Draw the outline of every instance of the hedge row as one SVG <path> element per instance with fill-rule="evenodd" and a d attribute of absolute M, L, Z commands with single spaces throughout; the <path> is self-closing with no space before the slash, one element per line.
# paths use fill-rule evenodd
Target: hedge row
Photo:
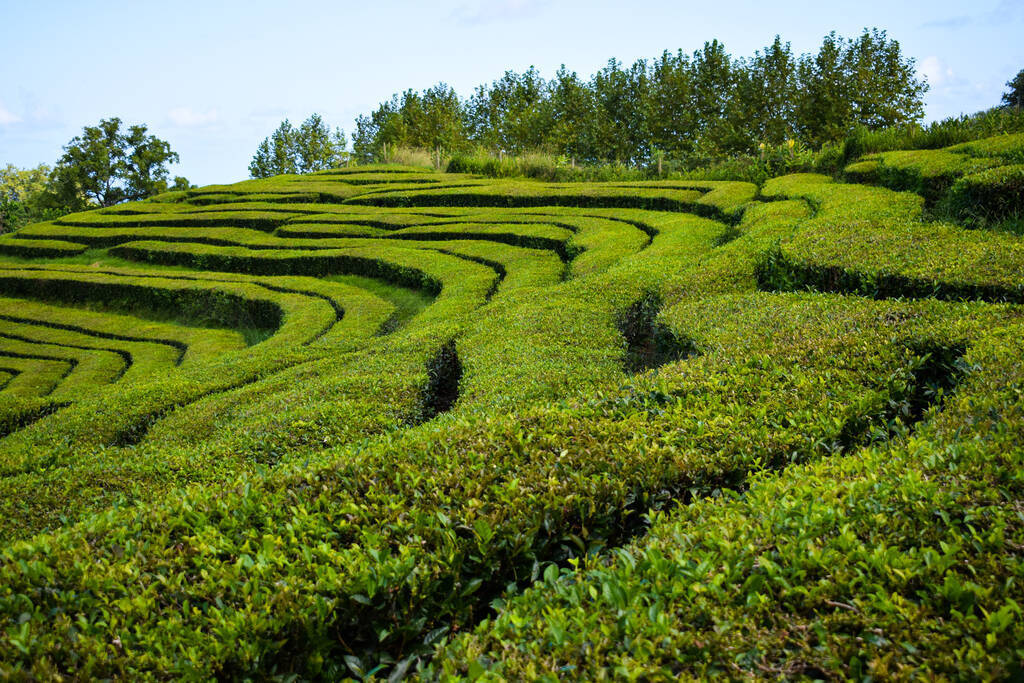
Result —
<path fill-rule="evenodd" d="M 5 351 L 4 345 L 0 345 L 0 363 L 8 370 L 17 373 L 4 389 L 4 393 L 14 398 L 41 398 L 49 396 L 60 383 L 72 370 L 74 366 L 67 359 L 56 357 Z"/>
<path fill-rule="evenodd" d="M 0 356 L 5 360 L 12 358 L 36 358 L 66 362 L 69 366 L 67 372 L 61 377 L 59 383 L 43 394 L 57 400 L 70 402 L 90 393 L 97 387 L 110 384 L 120 379 L 127 367 L 122 357 L 115 353 L 78 349 L 43 343 L 33 340 L 13 338 L 5 333 L 0 333 Z"/>
<path fill-rule="evenodd" d="M 994 324 L 978 330 L 975 344 L 964 360 L 971 369 L 956 393 L 945 398 L 942 412 L 915 434 L 840 457 L 757 477 L 746 492 L 706 499 L 655 518 L 649 536 L 614 553 L 574 563 L 571 571 L 551 568 L 535 588 L 511 600 L 470 635 L 456 638 L 438 653 L 426 678 L 550 679 L 616 676 L 646 678 L 873 678 L 1011 679 L 1020 674 L 1023 633 L 1018 589 L 1024 526 L 1012 501 L 1021 498 L 1021 373 L 1016 357 L 1020 326 Z"/>
<path fill-rule="evenodd" d="M 53 522 L 58 514 L 76 514 L 93 506 L 109 504 L 111 497 L 127 489 L 144 500 L 172 484 L 197 479 L 216 481 L 234 470 L 257 464 L 246 459 L 250 456 L 263 458 L 251 432 L 248 449 L 231 454 L 232 458 L 210 459 L 210 472 L 168 471 L 164 455 L 132 461 L 118 486 L 110 485 L 101 492 L 80 485 L 91 477 L 126 467 L 108 447 L 115 443 L 142 443 L 154 424 L 186 406 L 248 387 L 257 387 L 262 379 L 275 377 L 289 368 L 301 368 L 331 352 L 356 347 L 360 337 L 330 331 L 320 337 L 304 337 L 316 342 L 305 351 L 295 347 L 300 340 L 285 335 L 283 330 L 250 352 L 224 354 L 188 371 L 119 392 L 109 392 L 66 410 L 59 425 L 43 422 L 11 436 L 4 445 L 9 458 L 31 463 L 33 453 L 52 452 L 51 464 L 75 460 L 75 474 L 57 468 L 38 473 L 27 471 L 18 482 L 11 478 L 7 485 L 46 484 L 53 494 L 24 506 L 8 505 L 4 529 L 23 531 Z M 380 429 L 382 422 L 395 425 L 416 411 L 409 398 L 416 392 L 431 343 L 429 339 L 415 346 L 403 373 L 399 357 L 370 355 L 345 361 L 356 401 L 376 409 L 368 415 L 365 407 L 348 416 L 354 432 Z M 447 283 L 436 303 L 417 318 L 426 322 L 433 320 L 449 328 L 446 318 L 465 314 L 481 303 L 490 279 L 487 268 L 474 273 L 462 260 L 434 252 L 396 250 L 392 253 L 403 273 L 421 267 L 418 281 Z M 251 287 L 262 282 L 280 290 L 310 290 L 308 278 L 258 278 L 235 287 Z M 382 315 L 355 314 L 352 322 L 363 320 L 362 340 L 380 329 L 387 318 Z M 216 276 L 197 274 L 180 286 L 197 286 L 201 280 L 213 277 L 223 281 L 208 283 L 210 287 L 227 287 L 231 274 Z M 308 395 L 318 395 L 312 384 L 288 382 L 288 390 Z M 334 297 L 343 284 L 322 281 L 319 293 Z M 381 254 L 355 248 L 351 253 L 361 259 L 381 258 Z M 396 388 L 368 390 L 367 380 L 379 385 L 382 376 Z M 389 394 L 395 395 L 394 412 L 389 405 L 377 406 L 376 401 Z M 338 391 L 333 392 L 332 406 L 345 406 Z M 194 452 L 182 462 L 204 462 Z M 330 384 L 334 374 L 325 371 L 324 385 Z M 398 417 L 377 419 L 377 416 L 398 413 Z M 294 414 L 280 410 L 272 418 Z M 395 392 L 401 392 L 407 397 L 400 400 Z M 315 415 L 305 412 L 306 418 L 315 419 Z"/>
<path fill-rule="evenodd" d="M 78 331 L 51 327 L 37 322 L 58 314 L 50 307 L 21 301 L 7 305 L 4 300 L 0 300 L 0 318 L 4 323 L 4 336 L 41 344 L 54 345 L 70 349 L 78 349 L 117 356 L 120 360 L 122 367 L 116 379 L 128 382 L 147 378 L 154 373 L 167 371 L 177 365 L 185 355 L 182 349 L 162 343 L 135 341 L 98 336 L 82 328 Z M 193 345 L 191 359 L 196 359 L 198 349 Z M 125 337 L 126 325 L 120 325 L 121 337 Z M 5 315 L 9 311 L 19 315 Z M 122 321 L 129 324 L 133 319 Z"/>
<path fill-rule="evenodd" d="M 21 258 L 58 258 L 78 255 L 86 250 L 87 245 L 61 240 L 45 240 L 23 241 L 3 236 L 0 240 L 0 255 L 11 256 Z"/>
<path fill-rule="evenodd" d="M 1018 234 L 1024 233 L 1024 165 L 1019 164 L 996 168 L 962 177 L 953 185 L 946 199 L 948 210 L 968 225 L 984 226 L 1003 221 L 1015 221 L 1015 226 L 1011 229 Z"/>
<path fill-rule="evenodd" d="M 999 136 L 957 145 L 940 150 L 900 151 L 865 156 L 845 169 L 845 176 L 852 181 L 883 185 L 892 189 L 912 191 L 921 194 L 940 215 L 947 215 L 972 227 L 985 227 L 1005 221 L 1014 221 L 1009 228 L 1020 232 L 1020 168 L 1024 161 L 1024 134 Z"/>
<path fill-rule="evenodd" d="M 543 184 L 509 183 L 495 183 L 462 188 L 415 191 L 393 191 L 362 195 L 348 200 L 350 204 L 366 206 L 391 207 L 453 206 L 460 207 L 544 207 L 559 206 L 585 208 L 634 208 L 661 211 L 684 211 L 712 217 L 723 217 L 722 209 L 712 204 L 699 202 L 701 192 L 688 190 L 648 190 L 641 192 L 624 188 L 580 185 L 563 187 Z"/>
<path fill-rule="evenodd" d="M 237 332 L 228 329 L 185 327 L 162 321 L 107 311 L 91 311 L 60 305 L 51 305 L 23 299 L 0 298 L 0 317 L 6 325 L 24 324 L 38 327 L 41 333 L 51 334 L 64 333 L 77 334 L 106 342 L 142 344 L 134 353 L 142 357 L 154 356 L 160 363 L 169 362 L 174 365 L 188 365 L 225 352 L 245 348 L 245 341 Z M 68 272 L 73 278 L 78 269 L 70 268 L 64 271 L 54 269 L 56 274 Z"/>
<path fill-rule="evenodd" d="M 813 283 L 830 291 L 849 291 L 876 296 L 936 296 L 949 299 L 972 298 L 1000 301 L 1019 301 L 1022 292 L 1020 274 L 1024 259 L 1024 246 L 1017 237 L 1004 233 L 968 230 L 955 225 L 919 222 L 918 197 L 877 188 L 838 184 L 820 176 L 792 176 L 768 182 L 764 191 L 775 196 L 802 198 L 820 207 L 815 219 L 802 225 L 792 238 L 781 242 L 778 249 L 783 258 L 775 258 L 777 277 L 768 277 L 768 285 L 784 290 Z"/>
<path fill-rule="evenodd" d="M 289 219 L 302 215 L 297 213 L 287 213 L 252 211 L 239 211 L 188 213 L 180 212 L 129 215 L 85 213 L 64 217 L 55 221 L 57 225 L 99 228 L 180 227 L 203 228 L 215 227 L 246 228 L 267 232 L 271 231 Z"/>
<path fill-rule="evenodd" d="M 97 518 L 85 527 L 22 547 L 3 568 L 7 613 L 30 614 L 11 634 L 29 653 L 9 644 L 4 661 L 32 663 L 40 675 L 50 667 L 83 675 L 139 675 L 159 671 L 189 676 L 239 676 L 256 671 L 332 676 L 347 653 L 349 665 L 367 672 L 378 661 L 421 654 L 424 641 L 469 622 L 510 582 L 529 581 L 544 565 L 620 542 L 642 523 L 638 514 L 682 496 L 739 485 L 748 470 L 782 465 L 842 450 L 888 424 L 890 406 L 909 399 L 919 356 L 890 337 L 912 333 L 914 322 L 935 323 L 937 307 L 896 308 L 911 315 L 911 324 L 891 318 L 892 307 L 756 296 L 694 303 L 676 320 L 708 337 L 696 339 L 703 355 L 681 366 L 650 389 L 568 406 L 529 409 L 508 417 L 485 416 L 449 420 L 367 448 L 344 450 L 313 465 L 225 491 L 190 494 L 187 513 L 174 503 Z M 36 591 L 19 566 L 30 558 L 48 569 L 47 592 Z M 107 654 L 109 620 L 116 621 L 123 650 L 115 659 Z M 105 578 L 130 566 L 131 594 Z M 822 365 L 793 366 L 812 349 Z M 779 332 L 769 337 L 759 332 L 769 320 Z M 71 649 L 65 631 L 73 625 L 77 636 Z M 188 569 L 201 561 L 206 573 L 199 577 Z M 978 323 L 964 310 L 962 329 Z M 85 562 L 82 542 L 93 549 Z M 66 628 L 59 614 L 73 614 Z"/>

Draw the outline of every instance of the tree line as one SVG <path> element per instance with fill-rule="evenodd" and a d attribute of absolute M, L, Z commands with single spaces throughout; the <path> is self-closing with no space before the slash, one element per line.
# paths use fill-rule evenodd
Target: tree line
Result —
<path fill-rule="evenodd" d="M 589 163 L 612 162 L 640 165 L 659 157 L 703 159 L 755 152 L 761 144 L 778 145 L 793 140 L 814 148 L 840 140 L 859 127 L 876 129 L 921 121 L 927 82 L 917 76 L 914 59 L 903 56 L 899 44 L 880 29 L 867 30 L 852 40 L 830 32 L 816 53 L 798 55 L 779 37 L 751 57 L 733 58 L 719 40 L 710 41 L 692 54 L 664 52 L 658 58 L 638 60 L 628 67 L 614 58 L 587 80 L 561 66 L 552 79 L 546 79 L 533 67 L 520 74 L 510 70 L 492 84 L 479 86 L 465 99 L 443 82 L 421 92 L 406 90 L 356 120 L 352 152 L 359 162 L 387 161 L 389 148 L 412 147 L 451 153 L 480 147 L 498 155 L 542 151 Z"/>
<path fill-rule="evenodd" d="M 816 53 L 797 55 L 779 37 L 749 58 L 732 58 L 719 40 L 711 41 L 692 54 L 663 52 L 659 58 L 637 61 L 628 68 L 614 58 L 586 81 L 562 66 L 552 79 L 544 79 L 534 67 L 522 73 L 510 72 L 464 99 L 443 82 L 424 91 L 407 90 L 356 119 L 352 153 L 347 151 L 344 131 L 330 128 L 315 112 L 296 128 L 286 118 L 274 133 L 260 143 L 248 169 L 257 179 L 285 173 L 307 173 L 352 163 L 388 162 L 398 147 L 428 150 L 437 157 L 475 150 L 514 155 L 540 150 L 584 163 L 616 162 L 639 166 L 663 159 L 682 160 L 694 166 L 735 155 L 756 154 L 762 146 L 799 145 L 814 149 L 846 139 L 853 131 L 876 131 L 921 121 L 927 83 L 916 76 L 915 61 L 902 55 L 899 43 L 873 28 L 850 40 L 830 32 Z M 70 212 L 149 197 L 169 189 L 189 189 L 188 179 L 170 176 L 167 165 L 179 159 L 167 142 L 148 134 L 145 124 L 122 128 L 120 118 L 113 117 L 87 127 L 67 144 L 56 165 L 22 170 L 9 164 L 0 170 L 0 234 L 28 223 L 53 219 Z M 999 111 L 1020 113 L 1024 105 L 1024 69 L 1008 82 Z M 971 127 L 978 122 L 962 117 L 944 128 Z"/>

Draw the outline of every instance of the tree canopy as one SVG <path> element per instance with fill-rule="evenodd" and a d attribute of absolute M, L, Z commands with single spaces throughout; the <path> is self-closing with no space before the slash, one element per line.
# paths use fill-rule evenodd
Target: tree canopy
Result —
<path fill-rule="evenodd" d="M 263 178 L 281 174 L 308 173 L 340 166 L 346 159 L 346 139 L 343 131 L 339 128 L 332 132 L 319 114 L 314 113 L 296 129 L 287 118 L 279 126 L 272 135 L 261 142 L 249 166 L 250 175 L 254 178 Z"/>
<path fill-rule="evenodd" d="M 778 145 L 793 139 L 813 147 L 840 140 L 859 127 L 874 129 L 920 121 L 923 115 L 923 97 L 928 84 L 916 76 L 914 60 L 903 55 L 899 43 L 877 29 L 866 30 L 854 40 L 829 33 L 816 54 L 796 55 L 780 37 L 748 58 L 734 58 L 719 40 L 710 41 L 692 54 L 666 52 L 652 60 L 640 59 L 628 67 L 614 58 L 586 81 L 563 67 L 548 81 L 533 66 L 523 73 L 507 71 L 501 78 L 475 89 L 468 99 L 460 99 L 444 82 L 421 93 L 409 89 L 357 119 L 353 150 L 360 161 L 387 160 L 387 149 L 402 146 L 458 152 L 473 146 L 510 154 L 539 150 L 587 161 L 646 162 L 661 154 L 676 158 L 720 156 L 755 152 L 761 143 Z"/>
<path fill-rule="evenodd" d="M 1002 103 L 1005 107 L 1014 109 L 1018 111 L 1024 108 L 1024 69 L 1022 69 L 1014 78 L 1006 83 L 1009 89 L 1002 97 Z"/>
<path fill-rule="evenodd" d="M 102 119 L 97 126 L 85 126 L 81 135 L 74 138 L 64 147 L 64 153 L 53 170 L 52 181 L 53 190 L 60 203 L 70 210 L 82 210 L 93 204 L 105 207 L 125 201 L 144 199 L 167 189 L 168 165 L 180 159 L 167 142 L 147 133 L 146 125 L 134 125 L 123 131 L 120 118 Z"/>
<path fill-rule="evenodd" d="M 21 169 L 9 164 L 0 171 L 0 233 L 9 232 L 33 220 L 51 216 L 55 209 L 52 195 L 49 191 L 50 176 L 52 170 L 48 165 L 42 164 L 35 168 Z"/>

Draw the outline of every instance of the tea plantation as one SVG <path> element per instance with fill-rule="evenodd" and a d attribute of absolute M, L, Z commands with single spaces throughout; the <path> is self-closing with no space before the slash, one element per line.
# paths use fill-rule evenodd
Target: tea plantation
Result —
<path fill-rule="evenodd" d="M 738 182 L 660 181 L 556 184 L 437 173 L 412 166 L 359 166 L 182 191 L 30 226 L 0 240 L 0 679 L 336 679 L 344 677 L 532 679 L 807 678 L 1009 678 L 1024 675 L 1024 232 L 1024 136 L 1016 134 L 940 150 L 887 153 L 860 158 L 839 178 L 793 174 L 756 185 Z"/>

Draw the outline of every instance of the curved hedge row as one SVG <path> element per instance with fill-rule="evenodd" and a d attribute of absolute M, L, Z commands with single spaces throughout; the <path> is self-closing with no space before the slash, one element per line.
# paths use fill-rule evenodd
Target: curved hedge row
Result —
<path fill-rule="evenodd" d="M 81 240 L 88 253 L 1 264 L 0 334 L 0 633 L 0 677 L 75 678 L 613 677 L 726 676 L 900 677 L 914 671 L 954 677 L 958 661 L 1010 676 L 1023 639 L 1012 596 L 1019 571 L 1016 452 L 1024 417 L 1019 385 L 1021 265 L 1019 237 L 931 222 L 922 196 L 797 174 L 764 185 L 679 181 L 561 185 L 373 168 L 274 178 L 200 189 L 72 218 L 65 225 L 28 227 L 9 241 Z M 964 165 L 1005 161 L 1012 144 L 943 151 Z M 254 216 L 276 222 L 273 233 L 244 226 Z M 223 226 L 186 226 L 192 220 L 224 221 Z"/>
<path fill-rule="evenodd" d="M 879 184 L 893 189 L 919 192 L 939 213 L 964 222 L 970 227 L 985 227 L 1007 222 L 1006 227 L 1019 234 L 1024 231 L 1021 225 L 1021 166 L 1024 162 L 1024 134 L 1013 134 L 955 145 L 941 150 L 898 151 L 865 156 L 845 169 L 846 177 L 857 182 Z"/>
<path fill-rule="evenodd" d="M 87 245 L 58 239 L 48 239 L 34 240 L 30 242 L 6 238 L 0 238 L 0 255 L 22 258 L 58 258 L 78 255 L 87 249 Z"/>

